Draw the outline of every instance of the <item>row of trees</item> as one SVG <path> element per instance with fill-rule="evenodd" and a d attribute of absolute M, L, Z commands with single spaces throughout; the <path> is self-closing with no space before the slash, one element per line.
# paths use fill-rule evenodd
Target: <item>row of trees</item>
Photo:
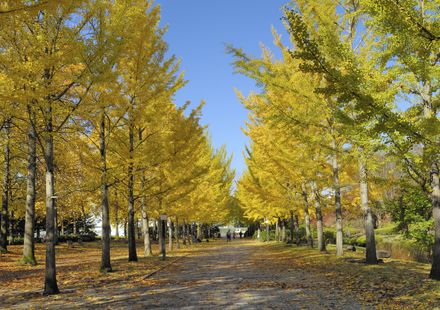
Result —
<path fill-rule="evenodd" d="M 1 141 L 4 156 L 3 171 L 0 251 L 7 251 L 10 215 L 25 219 L 23 263 L 35 264 L 35 218 L 45 216 L 46 269 L 44 294 L 58 293 L 55 257 L 56 234 L 60 224 L 93 214 L 100 214 L 102 222 L 102 251 L 101 270 L 111 271 L 110 232 L 112 222 L 118 227 L 122 220 L 127 222 L 128 256 L 130 261 L 136 261 L 135 224 L 141 217 L 145 246 L 145 255 L 152 255 L 149 233 L 149 219 L 166 213 L 176 224 L 194 222 L 212 223 L 226 217 L 231 184 L 234 175 L 224 148 L 214 149 L 211 145 L 205 129 L 199 122 L 202 104 L 189 112 L 187 104 L 177 108 L 173 102 L 173 95 L 186 83 L 179 72 L 179 63 L 174 56 L 168 56 L 167 45 L 163 38 L 166 28 L 160 28 L 160 8 L 148 0 L 85 1 L 8 1 L 0 7 L 0 67 Z"/>
<path fill-rule="evenodd" d="M 366 239 L 366 263 L 377 264 L 373 216 L 371 205 L 400 197 L 411 188 L 416 189 L 431 201 L 432 231 L 435 237 L 432 253 L 431 278 L 440 279 L 440 214 L 439 155 L 440 124 L 438 116 L 440 99 L 440 39 L 439 2 L 422 0 L 354 0 L 338 1 L 326 0 L 306 1 L 298 0 L 285 7 L 283 20 L 290 37 L 290 44 L 284 46 L 279 35 L 274 32 L 275 42 L 282 54 L 282 59 L 277 61 L 266 47 L 261 58 L 253 58 L 237 48 L 228 48 L 235 58 L 234 65 L 237 71 L 255 80 L 262 92 L 239 97 L 250 113 L 245 131 L 252 141 L 246 157 L 248 168 L 238 183 L 237 197 L 247 217 L 255 220 L 283 218 L 294 218 L 296 213 L 304 217 L 307 237 L 311 238 L 310 218 L 312 205 L 316 219 L 319 251 L 326 250 L 323 235 L 323 206 L 333 205 L 336 230 L 336 255 L 343 255 L 343 209 L 355 214 L 361 209 L 363 214 Z"/>

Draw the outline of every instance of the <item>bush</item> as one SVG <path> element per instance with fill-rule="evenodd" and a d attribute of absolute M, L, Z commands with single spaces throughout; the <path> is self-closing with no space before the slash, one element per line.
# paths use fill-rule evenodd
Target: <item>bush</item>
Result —
<path fill-rule="evenodd" d="M 264 241 L 264 243 L 267 239 L 267 235 L 266 230 L 261 230 L 260 235 L 261 241 Z M 270 240 L 270 241 L 274 241 L 275 239 L 275 230 L 270 230 L 269 234 Z M 254 238 L 257 238 L 258 233 L 257 230 L 254 234 Z"/>
<path fill-rule="evenodd" d="M 24 243 L 24 238 L 22 237 L 15 237 L 8 243 L 11 245 L 23 245 Z"/>
<path fill-rule="evenodd" d="M 324 239 L 327 244 L 335 244 L 336 242 L 336 231 L 332 229 L 324 229 Z"/>

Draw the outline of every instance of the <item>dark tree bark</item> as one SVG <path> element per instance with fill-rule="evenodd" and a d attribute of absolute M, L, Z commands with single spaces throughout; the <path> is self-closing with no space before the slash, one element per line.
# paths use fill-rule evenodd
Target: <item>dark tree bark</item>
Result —
<path fill-rule="evenodd" d="M 303 207 L 304 213 L 304 218 L 305 222 L 306 234 L 307 244 L 311 247 L 313 247 L 313 239 L 311 231 L 310 221 L 309 208 L 308 195 L 307 193 L 305 184 L 302 184 L 302 194 L 304 201 L 304 209 Z"/>
<path fill-rule="evenodd" d="M 2 201 L 1 214 L 0 237 L 0 253 L 6 253 L 7 251 L 8 238 L 9 222 L 9 206 L 10 184 L 10 140 L 11 120 L 10 118 L 5 121 L 4 128 L 6 141 L 4 151 L 4 160 L 3 183 Z"/>
<path fill-rule="evenodd" d="M 118 239 L 120 238 L 119 227 L 120 223 L 119 214 L 119 206 L 117 194 L 117 191 L 115 191 L 115 200 L 114 204 L 115 220 L 115 238 Z"/>
<path fill-rule="evenodd" d="M 134 126 L 133 121 L 130 117 L 129 124 L 129 153 L 128 176 L 128 237 L 128 241 L 129 261 L 138 261 L 136 247 L 135 231 L 134 222 L 135 221 L 134 216 L 134 172 L 133 174 L 134 166 L 133 162 L 134 158 Z"/>
<path fill-rule="evenodd" d="M 433 252 L 432 265 L 430 273 L 430 278 L 440 280 L 440 189 L 439 172 L 439 168 L 437 163 L 433 163 L 431 170 L 431 183 L 432 189 L 431 198 L 433 210 L 433 214 L 435 234 L 435 241 L 433 247 Z"/>
<path fill-rule="evenodd" d="M 368 202 L 368 187 L 367 168 L 363 152 L 361 148 L 359 163 L 360 194 L 361 202 L 362 207 L 364 215 L 364 222 L 366 238 L 366 264 L 377 264 L 376 246 L 374 228 L 374 223 L 372 214 L 371 209 Z"/>
<path fill-rule="evenodd" d="M 294 236 L 295 223 L 294 222 L 294 213 L 292 209 L 290 212 L 290 243 L 293 244 Z"/>
<path fill-rule="evenodd" d="M 107 150 L 106 137 L 105 114 L 105 110 L 102 108 L 101 115 L 99 133 L 100 141 L 101 185 L 101 201 L 102 223 L 102 250 L 100 270 L 107 272 L 112 272 L 111 261 L 111 256 L 110 249 L 111 237 L 110 214 L 108 185 L 107 170 Z"/>
<path fill-rule="evenodd" d="M 49 102 L 45 112 L 46 120 L 46 125 L 45 146 L 44 155 L 46 166 L 46 175 L 45 177 L 46 183 L 46 258 L 44 294 L 55 294 L 59 293 L 56 277 L 56 262 L 55 255 L 56 233 L 55 219 L 56 213 L 55 181 L 54 174 L 54 163 L 53 118 L 51 102 Z"/>
<path fill-rule="evenodd" d="M 270 229 L 268 220 L 266 218 L 266 241 L 269 242 L 270 240 Z"/>
<path fill-rule="evenodd" d="M 175 230 L 174 230 L 176 242 L 176 248 L 179 249 L 180 249 L 180 243 L 179 232 L 180 228 L 178 218 L 176 215 L 175 226 Z"/>
<path fill-rule="evenodd" d="M 298 215 L 295 214 L 294 218 L 295 228 L 295 233 L 296 245 L 299 246 L 300 246 L 300 237 L 299 224 L 299 220 Z"/>

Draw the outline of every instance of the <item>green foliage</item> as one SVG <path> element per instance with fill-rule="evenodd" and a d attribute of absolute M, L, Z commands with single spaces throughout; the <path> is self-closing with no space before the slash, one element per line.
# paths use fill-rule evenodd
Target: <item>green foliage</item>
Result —
<path fill-rule="evenodd" d="M 424 221 L 416 222 L 410 225 L 410 229 L 408 231 L 406 235 L 409 238 L 413 240 L 423 247 L 427 251 L 429 251 L 434 243 L 434 236 L 432 233 L 434 227 L 434 223 L 432 219 Z"/>
<path fill-rule="evenodd" d="M 427 229 L 429 220 L 431 216 L 431 203 L 428 195 L 417 188 L 412 188 L 410 187 L 403 190 L 400 197 L 385 202 L 385 208 L 391 215 L 393 220 L 398 224 L 397 229 L 407 235 L 411 233 L 411 229 L 417 230 L 419 232 Z"/>

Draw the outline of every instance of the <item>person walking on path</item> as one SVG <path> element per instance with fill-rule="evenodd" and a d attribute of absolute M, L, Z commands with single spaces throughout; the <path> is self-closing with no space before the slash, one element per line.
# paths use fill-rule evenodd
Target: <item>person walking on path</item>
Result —
<path fill-rule="evenodd" d="M 231 232 L 229 229 L 226 234 L 227 240 L 227 242 L 230 242 L 231 240 Z"/>

